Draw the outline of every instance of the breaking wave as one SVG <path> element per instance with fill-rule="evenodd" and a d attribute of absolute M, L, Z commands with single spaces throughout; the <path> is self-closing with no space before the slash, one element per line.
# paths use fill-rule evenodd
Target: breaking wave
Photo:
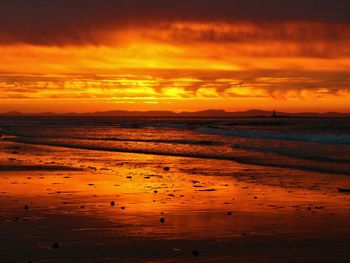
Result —
<path fill-rule="evenodd" d="M 332 134 L 295 134 L 281 133 L 277 133 L 258 131 L 244 131 L 240 130 L 238 131 L 226 129 L 210 127 L 199 127 L 196 131 L 200 133 L 212 134 L 224 136 L 228 136 L 250 138 L 273 139 L 284 140 L 301 141 L 322 143 L 329 144 L 350 144 L 350 135 L 340 134 L 342 135 Z"/>

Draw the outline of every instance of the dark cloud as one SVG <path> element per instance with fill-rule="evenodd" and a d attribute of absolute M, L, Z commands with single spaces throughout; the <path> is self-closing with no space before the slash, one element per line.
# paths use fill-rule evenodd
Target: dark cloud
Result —
<path fill-rule="evenodd" d="M 256 22 L 303 21 L 311 21 L 331 23 L 350 23 L 350 1 L 346 0 L 260 0 L 179 0 L 173 1 L 161 0 L 50 0 L 0 0 L 0 43 L 23 42 L 35 44 L 60 44 L 69 43 L 82 44 L 87 43 L 91 44 L 98 43 L 95 33 L 100 30 L 116 29 L 127 26 L 153 27 L 161 23 L 168 23 L 174 21 L 226 22 L 247 21 Z"/>

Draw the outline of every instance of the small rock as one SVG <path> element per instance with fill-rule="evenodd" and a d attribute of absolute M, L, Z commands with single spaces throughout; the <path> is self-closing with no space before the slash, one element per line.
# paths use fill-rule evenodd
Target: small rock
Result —
<path fill-rule="evenodd" d="M 162 223 L 165 223 L 165 219 L 164 218 L 160 218 L 160 220 L 158 220 Z"/>
<path fill-rule="evenodd" d="M 163 170 L 166 171 L 170 171 L 170 168 L 168 167 L 164 167 Z"/>
<path fill-rule="evenodd" d="M 126 208 L 123 206 L 120 208 L 123 210 Z"/>
<path fill-rule="evenodd" d="M 27 206 L 26 204 L 24 207 L 25 210 L 28 210 L 29 208 L 28 204 Z"/>
<path fill-rule="evenodd" d="M 232 212 L 227 212 L 227 215 L 230 216 L 232 215 Z"/>
<path fill-rule="evenodd" d="M 350 193 L 350 189 L 343 188 L 339 188 L 338 191 L 342 193 Z"/>
<path fill-rule="evenodd" d="M 154 193 L 158 193 L 158 191 L 156 190 L 154 190 Z"/>
<path fill-rule="evenodd" d="M 110 204 L 112 205 L 110 206 L 115 206 L 115 202 L 113 201 L 112 200 Z"/>
<path fill-rule="evenodd" d="M 215 189 L 206 189 L 202 190 L 197 190 L 200 192 L 213 192 L 217 190 Z"/>
<path fill-rule="evenodd" d="M 59 244 L 60 243 L 56 242 L 52 244 L 52 248 L 57 249 L 59 248 Z"/>
<path fill-rule="evenodd" d="M 196 257 L 199 256 L 199 251 L 197 250 L 193 250 L 192 253 L 192 255 Z"/>

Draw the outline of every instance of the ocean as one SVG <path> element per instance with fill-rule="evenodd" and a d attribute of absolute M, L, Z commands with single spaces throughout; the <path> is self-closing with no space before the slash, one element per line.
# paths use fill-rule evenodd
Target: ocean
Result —
<path fill-rule="evenodd" d="M 350 175 L 350 118 L 190 118 L 112 117 L 1 117 L 0 122 L 0 133 L 3 140 L 33 145 L 44 145 L 74 149 L 94 150 L 102 153 L 117 152 L 140 153 L 144 154 L 212 159 L 231 160 L 240 163 L 328 173 Z"/>

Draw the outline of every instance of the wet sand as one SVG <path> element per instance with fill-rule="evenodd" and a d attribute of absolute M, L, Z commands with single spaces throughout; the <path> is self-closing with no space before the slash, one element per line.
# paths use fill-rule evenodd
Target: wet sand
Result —
<path fill-rule="evenodd" d="M 172 157 L 126 153 L 110 153 L 45 146 L 38 146 L 0 141 L 0 240 L 0 262 L 213 262 L 347 262 L 350 256 L 350 193 L 339 192 L 339 188 L 350 189 L 350 177 L 339 175 L 240 164 L 230 161 Z"/>

